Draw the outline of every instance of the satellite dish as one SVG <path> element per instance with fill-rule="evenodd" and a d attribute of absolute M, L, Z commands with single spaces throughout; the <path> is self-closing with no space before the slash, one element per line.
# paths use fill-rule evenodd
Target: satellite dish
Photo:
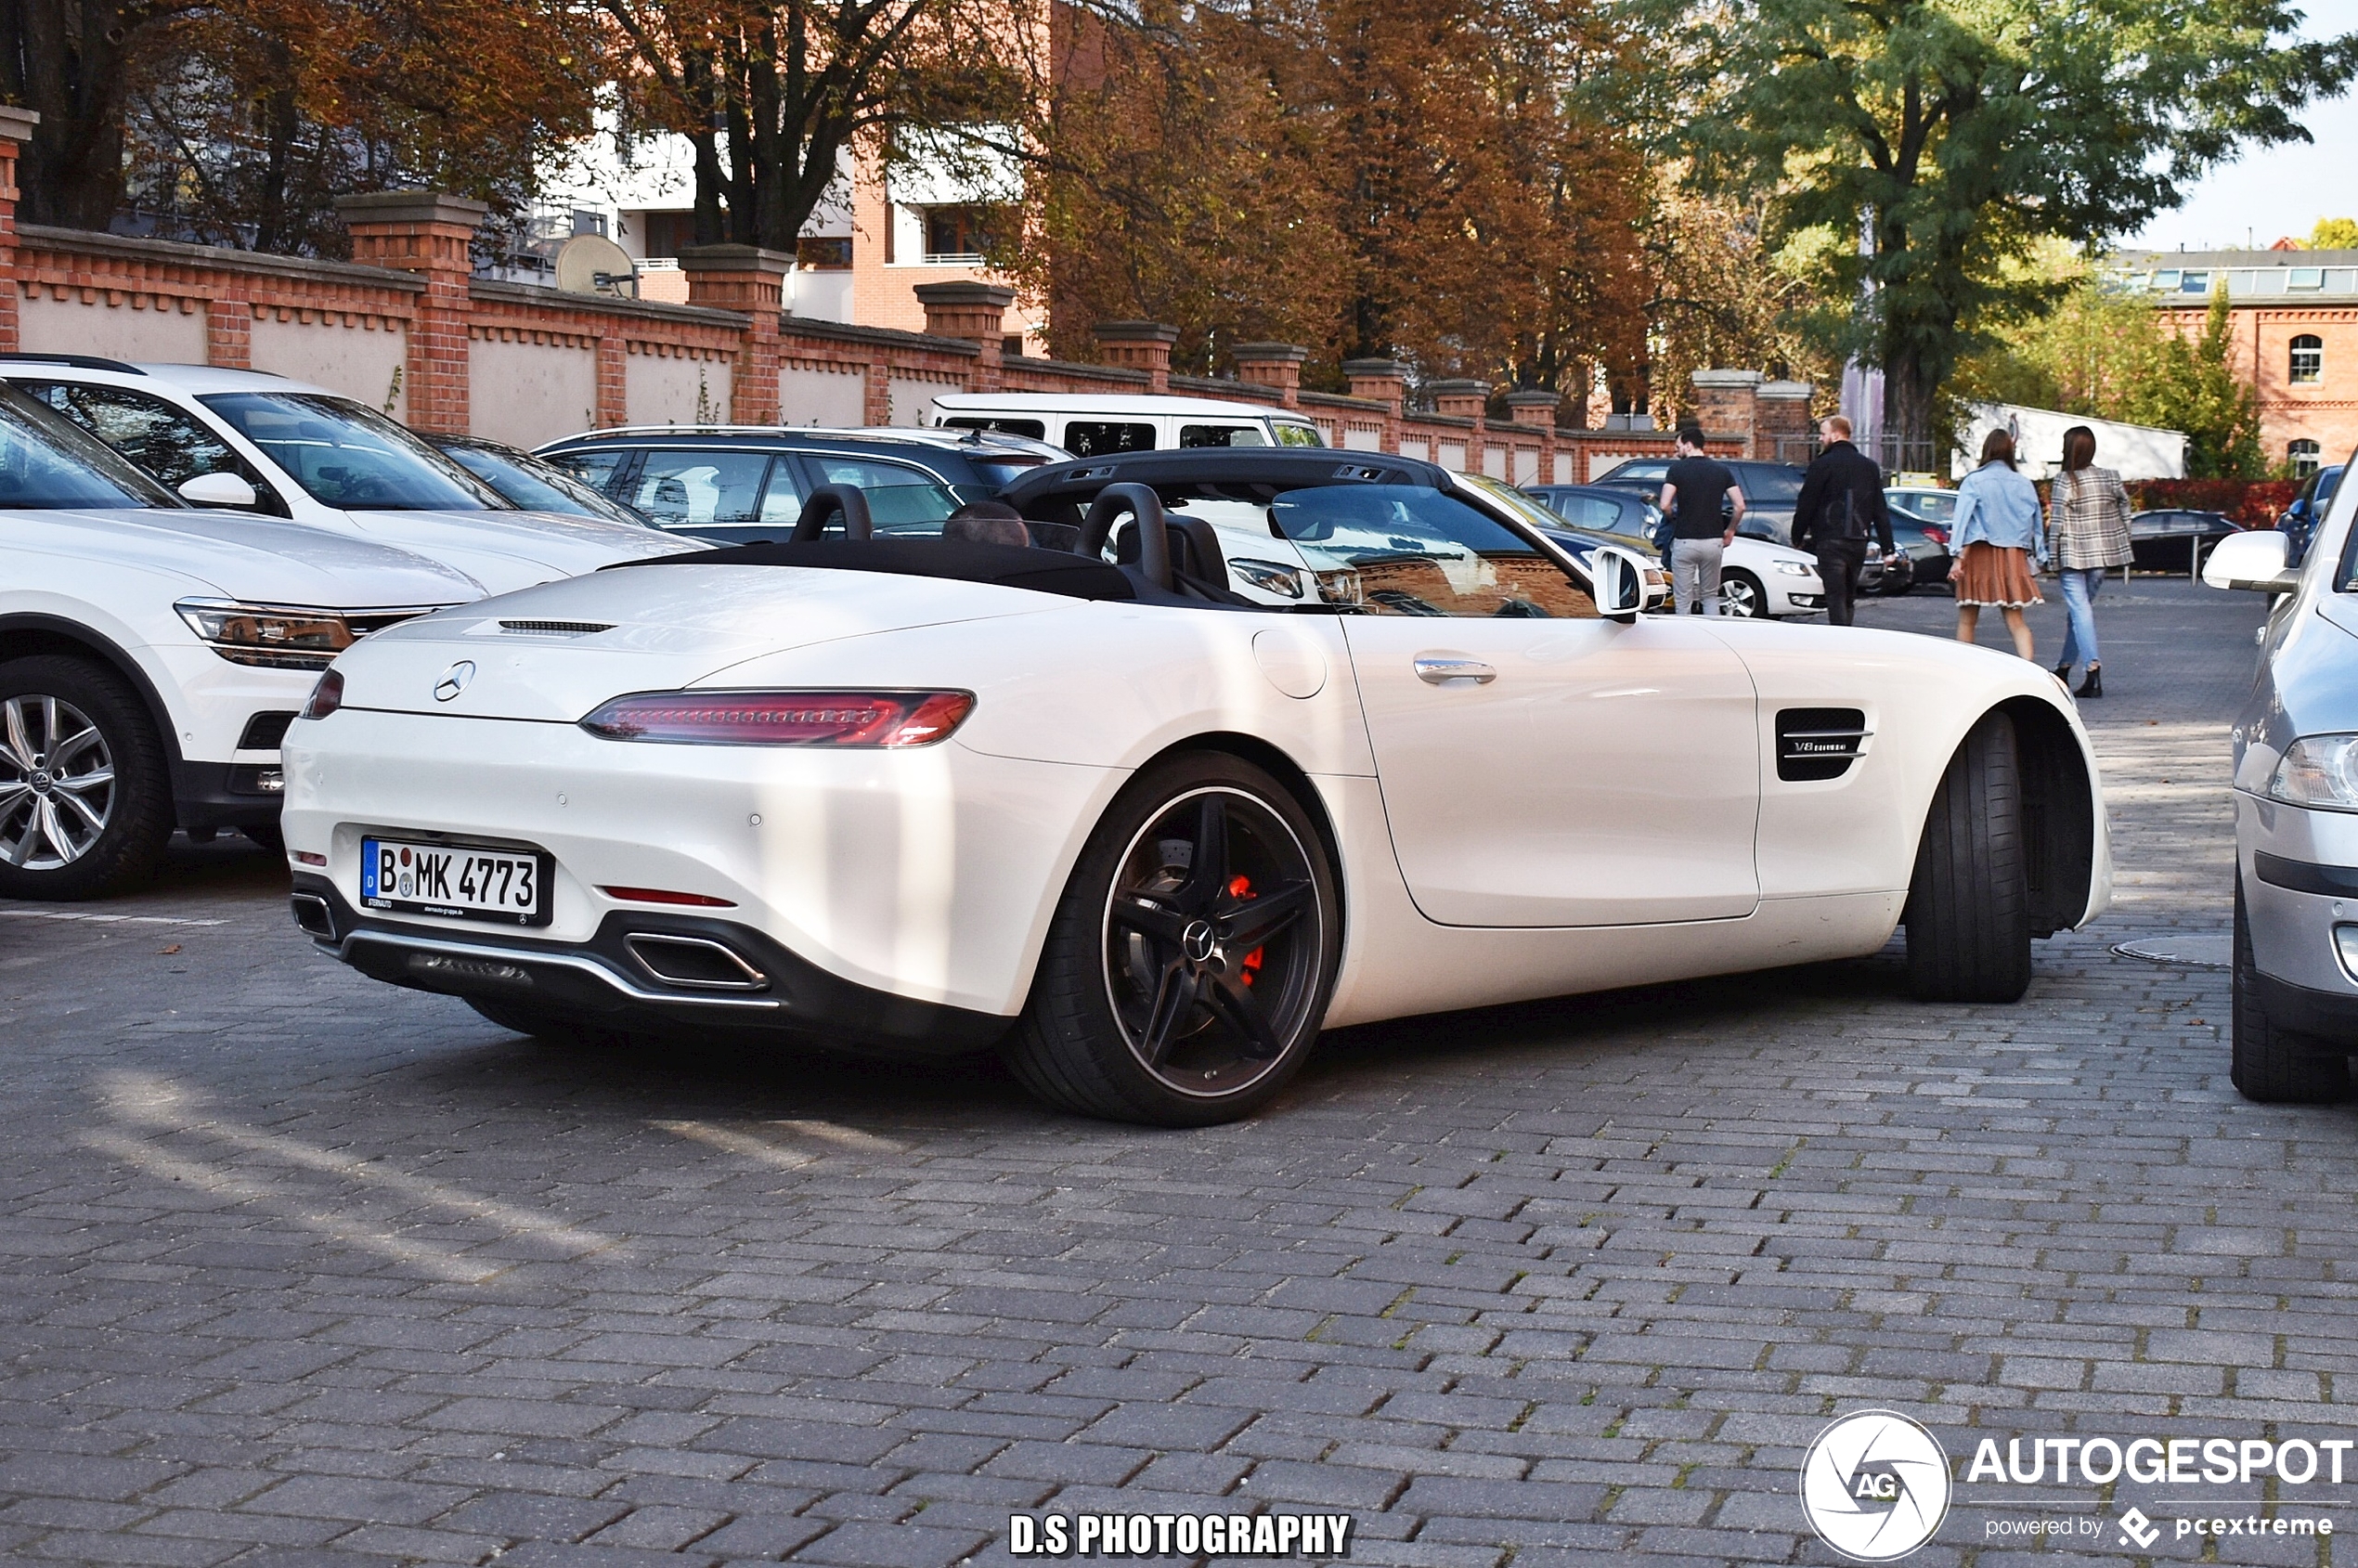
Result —
<path fill-rule="evenodd" d="M 636 274 L 634 259 L 618 244 L 604 236 L 582 233 L 568 240 L 558 251 L 555 262 L 556 287 L 564 292 L 636 297 Z"/>

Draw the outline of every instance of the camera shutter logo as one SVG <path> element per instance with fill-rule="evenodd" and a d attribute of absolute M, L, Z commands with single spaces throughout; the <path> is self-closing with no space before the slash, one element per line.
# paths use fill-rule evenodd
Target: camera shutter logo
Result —
<path fill-rule="evenodd" d="M 1950 1498 L 1950 1469 L 1945 1454 L 1929 1431 L 1907 1417 L 1887 1410 L 1865 1410 L 1841 1418 L 1821 1432 L 1809 1449 L 1801 1470 L 1800 1493 L 1805 1515 L 1820 1537 L 1844 1556 L 1864 1562 L 1889 1562 L 1908 1555 L 1932 1538 L 1945 1516 Z"/>

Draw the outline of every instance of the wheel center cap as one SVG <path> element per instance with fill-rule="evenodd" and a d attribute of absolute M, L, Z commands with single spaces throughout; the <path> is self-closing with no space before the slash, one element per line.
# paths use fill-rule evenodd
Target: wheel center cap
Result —
<path fill-rule="evenodd" d="M 37 770 L 32 772 L 29 783 L 33 791 L 39 795 L 45 795 L 51 791 L 54 782 L 52 776 L 46 770 Z"/>
<path fill-rule="evenodd" d="M 1190 963 L 1200 965 L 1209 963 L 1217 956 L 1219 949 L 1216 933 L 1209 921 L 1198 919 L 1189 923 L 1182 933 L 1180 944 L 1183 954 Z"/>

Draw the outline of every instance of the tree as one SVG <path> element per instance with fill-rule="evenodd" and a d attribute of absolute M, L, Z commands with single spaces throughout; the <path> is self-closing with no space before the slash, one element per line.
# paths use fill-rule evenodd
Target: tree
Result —
<path fill-rule="evenodd" d="M 694 149 L 694 242 L 752 244 L 792 252 L 803 225 L 838 178 L 841 156 L 864 145 L 890 155 L 896 129 L 933 127 L 982 147 L 992 140 L 984 125 L 1018 116 L 1021 77 L 1009 59 L 1034 24 L 1031 16 L 987 0 L 597 0 L 629 57 L 629 105 L 641 123 L 685 134 Z"/>
<path fill-rule="evenodd" d="M 2358 249 L 2358 220 L 2347 217 L 2320 218 L 2315 225 L 2309 244 L 2311 249 Z"/>
<path fill-rule="evenodd" d="M 2004 402 L 2178 430 L 2188 434 L 2187 476 L 2201 478 L 2259 478 L 2267 471 L 2260 442 L 2257 392 L 2235 369 L 2232 354 L 2232 313 L 2223 284 L 2213 292 L 2203 327 L 2190 333 L 2171 330 L 2149 294 L 2113 287 L 2084 266 L 2060 269 L 2054 277 L 2069 290 L 2050 317 L 2010 323 L 1998 341 L 1963 359 L 1951 389 L 1961 400 Z"/>
<path fill-rule="evenodd" d="M 20 221 L 89 228 L 105 228 L 120 205 L 123 186 L 123 106 L 131 79 L 162 32 L 174 20 L 195 10 L 201 0 L 0 0 L 0 98 L 41 114 L 19 163 Z"/>
<path fill-rule="evenodd" d="M 188 238 L 286 253 L 340 253 L 345 241 L 331 200 L 348 192 L 413 186 L 487 200 L 501 216 L 518 217 L 556 150 L 590 131 L 602 33 L 574 7 L 538 0 L 220 0 L 171 19 L 129 84 L 127 166 L 133 201 L 148 223 Z"/>
<path fill-rule="evenodd" d="M 1723 367 L 1757 368 L 1776 375 L 1825 384 L 1839 378 L 1840 366 L 1822 346 L 1840 328 L 1804 275 L 1807 262 L 1771 252 L 1765 242 L 1765 202 L 1711 200 L 1689 188 L 1684 164 L 1671 164 L 1660 171 L 1641 233 L 1651 292 L 1645 306 L 1647 350 L 1640 375 L 1615 392 L 1615 408 L 1641 410 L 1657 402 L 1665 416 L 1679 407 L 1695 369 Z"/>
<path fill-rule="evenodd" d="M 2182 184 L 2245 145 L 2308 139 L 2294 113 L 2315 94 L 2336 92 L 2358 57 L 2358 36 L 2276 45 L 2299 16 L 2282 0 L 1741 0 L 1690 28 L 1688 52 L 1706 110 L 1694 129 L 1707 175 L 1768 193 L 1772 243 L 1814 234 L 1817 282 L 1831 298 L 1863 301 L 1836 346 L 1885 369 L 1887 430 L 1908 442 L 1930 442 L 1938 416 L 1940 388 L 1973 341 L 1976 321 L 2011 310 L 2043 311 L 2057 296 L 2004 266 L 2045 237 L 2084 246 L 2135 228 L 2178 201 Z"/>

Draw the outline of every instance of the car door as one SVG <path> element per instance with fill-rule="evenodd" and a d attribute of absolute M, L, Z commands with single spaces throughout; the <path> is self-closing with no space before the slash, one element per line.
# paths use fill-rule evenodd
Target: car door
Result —
<path fill-rule="evenodd" d="M 1697 618 L 1643 616 L 1629 626 L 1600 618 L 1584 584 L 1524 538 L 1462 499 L 1418 486 L 1334 486 L 1277 497 L 1271 516 L 1311 562 L 1325 599 L 1358 608 L 1343 619 L 1397 859 L 1417 907 L 1437 924 L 1500 927 L 1611 926 L 1742 917 L 1757 905 L 1754 839 L 1760 791 L 1755 694 L 1743 663 Z"/>
<path fill-rule="evenodd" d="M 789 477 L 781 498 L 765 486 L 773 461 L 771 452 L 747 448 L 652 447 L 645 451 L 622 499 L 663 529 L 727 545 L 784 537 L 800 512 L 798 495 Z"/>

